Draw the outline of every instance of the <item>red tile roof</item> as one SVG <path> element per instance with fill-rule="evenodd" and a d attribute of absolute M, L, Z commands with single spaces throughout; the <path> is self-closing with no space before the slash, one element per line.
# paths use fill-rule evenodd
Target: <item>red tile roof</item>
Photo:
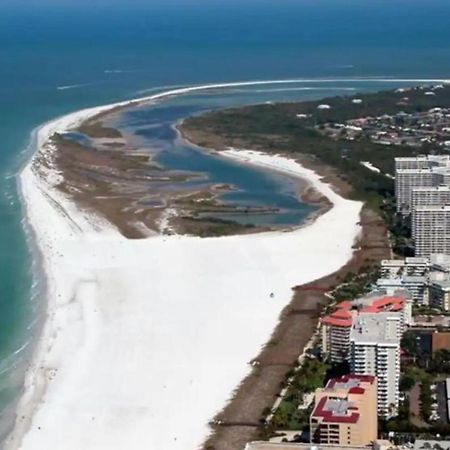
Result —
<path fill-rule="evenodd" d="M 356 394 L 361 395 L 365 393 L 365 389 L 360 387 L 352 387 L 354 388 L 350 388 L 349 391 L 350 394 Z"/>
<path fill-rule="evenodd" d="M 346 327 L 350 328 L 352 325 L 352 320 L 351 318 L 347 319 L 342 319 L 334 317 L 331 315 L 325 317 L 321 319 L 321 323 L 324 324 L 334 326 L 342 327 Z"/>
<path fill-rule="evenodd" d="M 346 327 L 352 327 L 352 315 L 349 310 L 343 309 L 338 309 L 331 314 L 322 318 L 321 323 L 328 325 Z"/>
<path fill-rule="evenodd" d="M 329 410 L 325 409 L 328 398 L 323 396 L 315 407 L 312 416 L 315 417 L 320 417 L 323 419 L 322 422 L 329 423 L 355 423 L 359 420 L 360 414 L 357 412 L 351 412 L 350 414 L 346 415 L 335 414 L 334 410 Z M 347 408 L 348 413 L 350 408 Z"/>
<path fill-rule="evenodd" d="M 329 379 L 326 385 L 326 388 L 332 388 L 338 383 L 346 383 L 352 380 L 356 380 L 362 382 L 367 382 L 371 384 L 373 384 L 375 380 L 375 376 L 369 375 L 364 375 L 349 374 L 334 378 Z"/>
<path fill-rule="evenodd" d="M 352 327 L 352 320 L 351 309 L 358 305 L 357 301 L 344 301 L 337 304 L 335 310 L 329 315 L 322 318 L 321 323 L 328 325 L 342 327 Z M 371 304 L 363 306 L 359 311 L 359 313 L 375 313 L 387 311 L 391 311 L 396 312 L 400 311 L 404 308 L 405 298 L 392 296 L 384 296 L 382 297 L 374 298 Z"/>

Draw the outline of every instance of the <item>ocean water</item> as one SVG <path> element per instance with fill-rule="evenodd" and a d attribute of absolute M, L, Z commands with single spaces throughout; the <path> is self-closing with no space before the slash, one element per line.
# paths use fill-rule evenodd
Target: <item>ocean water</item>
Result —
<path fill-rule="evenodd" d="M 0 377 L 0 437 L 11 423 L 9 406 L 20 393 L 22 369 L 28 360 L 31 348 L 27 343 L 36 338 L 45 303 L 44 286 L 39 276 L 38 262 L 31 252 L 32 243 L 23 226 L 23 214 L 17 191 L 15 176 L 30 154 L 28 148 L 31 130 L 54 117 L 82 108 L 149 94 L 173 86 L 245 80 L 300 78 L 307 80 L 300 84 L 231 89 L 215 95 L 194 95 L 172 101 L 171 107 L 160 107 L 158 123 L 169 122 L 177 105 L 181 114 L 216 107 L 263 101 L 316 98 L 326 95 L 420 83 L 409 81 L 382 81 L 387 78 L 424 80 L 450 77 L 450 3 L 446 0 L 307 0 L 283 0 L 275 2 L 250 0 L 219 2 L 214 0 L 153 2 L 87 1 L 51 2 L 47 0 L 25 2 L 0 0 Z"/>

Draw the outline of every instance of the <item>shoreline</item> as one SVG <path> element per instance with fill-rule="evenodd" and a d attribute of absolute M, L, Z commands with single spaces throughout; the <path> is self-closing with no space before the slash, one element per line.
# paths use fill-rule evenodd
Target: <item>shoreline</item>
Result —
<path fill-rule="evenodd" d="M 41 234 L 41 242 L 39 242 L 44 258 L 47 263 L 46 271 L 49 283 L 49 294 L 48 311 L 57 316 L 58 311 L 52 310 L 52 305 L 55 310 L 55 305 L 59 306 L 59 307 L 68 305 L 65 303 L 61 304 L 53 298 L 53 304 L 51 300 L 52 285 L 54 291 L 55 287 L 58 283 L 53 274 L 51 274 L 48 266 L 51 265 L 51 261 L 52 257 L 58 261 L 60 257 L 67 261 L 66 255 L 61 256 L 57 254 L 49 255 L 49 248 L 45 248 L 45 242 L 43 246 L 42 237 L 50 238 L 46 232 L 50 231 L 45 229 L 45 222 L 38 226 L 36 220 L 33 221 L 31 216 L 36 213 L 36 203 L 33 207 L 32 202 L 37 200 L 41 202 L 41 206 L 46 206 L 47 212 L 51 212 L 55 216 L 55 203 L 51 204 L 49 202 L 49 191 L 51 191 L 51 200 L 55 202 L 55 194 L 49 186 L 46 185 L 43 192 L 42 180 L 40 180 L 41 183 L 36 184 L 39 180 L 35 179 L 35 174 L 32 173 L 31 165 L 35 155 L 33 157 L 21 174 L 20 179 L 21 184 L 24 189 L 26 208 L 29 215 L 30 222 L 38 236 Z M 45 448 L 43 447 L 49 443 L 43 444 L 44 434 L 49 439 L 48 433 L 43 432 L 45 426 L 34 427 L 33 423 L 36 419 L 36 415 L 40 412 L 40 407 L 45 409 L 46 401 L 42 405 L 34 404 L 38 402 L 33 397 L 33 393 L 42 396 L 41 401 L 48 393 L 50 384 L 54 385 L 58 384 L 64 392 L 64 383 L 55 382 L 58 378 L 62 378 L 57 373 L 60 368 L 55 364 L 53 364 L 56 368 L 48 370 L 50 366 L 43 366 L 45 370 L 39 370 L 43 367 L 35 368 L 35 372 L 30 372 L 27 378 L 26 385 L 29 389 L 21 400 L 22 412 L 24 407 L 32 407 L 34 414 L 28 409 L 29 417 L 31 428 L 30 428 L 25 425 L 23 428 L 28 428 L 28 433 L 25 433 L 25 429 L 20 430 L 17 424 L 15 432 L 9 441 L 10 447 L 6 448 L 17 448 L 18 443 L 22 438 L 21 434 L 25 434 L 25 438 L 28 439 L 22 448 L 29 448 L 25 445 L 30 444 L 30 439 L 34 439 L 30 435 L 39 441 L 34 441 L 38 446 L 32 448 Z M 103 225 L 94 224 L 85 218 L 87 217 L 80 217 L 80 211 L 79 211 L 67 202 L 65 198 L 58 198 L 60 203 L 57 202 L 59 216 L 56 219 L 57 224 L 52 223 L 53 227 L 62 226 L 62 229 L 70 235 L 75 241 L 80 238 L 86 240 L 86 244 L 92 244 L 103 243 L 111 241 L 117 242 L 121 247 L 126 241 L 124 238 L 120 238 L 117 232 L 110 230 L 106 234 L 102 231 Z M 50 132 L 59 126 L 63 128 L 71 126 L 66 122 L 70 119 L 75 122 L 71 122 L 72 125 L 78 121 L 82 121 L 97 112 L 113 108 L 110 106 L 108 107 L 100 107 L 81 111 L 49 123 L 40 128 L 38 135 L 37 142 L 38 147 L 42 148 L 45 143 L 45 135 L 47 132 L 47 139 Z M 64 355 L 53 355 L 52 353 L 53 349 L 51 345 L 48 347 L 49 342 L 45 339 L 48 335 L 50 331 L 54 332 L 56 330 L 49 330 L 50 324 L 47 319 L 47 322 L 45 326 L 38 346 L 42 349 L 36 353 L 36 361 L 48 364 L 47 358 L 53 363 L 58 362 L 58 358 L 54 359 L 57 356 L 64 359 Z M 269 247 L 273 247 L 273 243 L 269 242 L 272 240 L 279 240 L 286 244 L 287 238 L 292 237 L 292 235 L 303 234 L 305 229 L 310 231 L 316 224 L 314 226 L 310 226 L 303 229 L 282 234 L 279 232 L 273 232 L 265 233 L 263 237 L 265 242 Z M 189 245 L 191 248 L 195 248 L 199 247 L 198 243 L 198 239 L 192 238 L 185 238 L 176 237 L 171 239 L 165 238 L 149 238 L 146 243 L 153 243 L 157 242 L 160 246 L 166 241 L 170 242 L 171 246 L 179 244 L 182 242 L 187 243 L 189 240 Z M 259 236 L 254 237 L 250 235 L 244 237 L 215 238 L 216 241 L 223 241 L 225 240 L 243 243 L 245 242 L 248 245 L 255 241 L 259 240 Z M 285 293 L 280 295 L 286 299 L 283 300 L 284 304 L 289 302 L 289 296 L 287 299 L 286 295 L 290 290 L 290 286 L 286 286 L 283 281 L 283 286 L 280 291 Z M 275 325 L 278 318 L 278 314 L 274 317 L 275 313 L 272 308 L 268 308 L 272 311 L 267 311 L 266 321 L 270 316 L 272 323 L 275 319 Z M 263 341 L 261 340 L 262 332 L 265 336 L 267 333 L 268 324 L 267 323 L 263 330 L 259 330 L 258 346 L 260 346 Z M 39 421 L 45 422 L 51 419 L 45 414 L 41 414 Z M 97 286 L 93 292 L 89 292 L 89 297 L 93 298 L 92 295 L 95 297 Z M 237 371 L 239 374 L 239 379 L 242 379 L 242 366 Z M 210 248 L 212 239 L 204 238 L 207 243 Z M 58 345 L 58 339 L 55 337 L 53 340 L 53 344 Z M 356 205 L 359 210 L 360 206 L 355 202 L 345 201 Z M 180 444 L 174 444 L 172 448 L 178 448 Z M 323 216 L 319 217 L 318 221 L 327 216 L 325 213 Z M 277 305 L 276 310 L 279 311 L 282 305 Z M 35 198 L 30 202 L 30 194 Z M 61 333 L 63 329 L 59 329 L 56 334 Z M 220 406 L 217 405 L 213 408 L 217 410 Z M 96 270 L 100 269 L 93 264 L 93 266 Z M 49 243 L 53 244 L 55 242 L 51 239 Z M 281 259 L 284 260 L 285 255 L 281 255 Z M 273 331 L 273 326 L 271 326 L 269 331 Z M 63 294 L 67 295 L 68 293 L 63 290 Z M 194 424 L 198 429 L 199 423 Z M 47 350 L 49 354 L 45 355 L 45 350 Z M 237 379 L 236 372 L 233 379 Z M 68 219 L 69 218 L 73 221 L 68 223 Z M 285 279 L 284 274 L 280 279 Z M 127 102 L 125 103 L 129 105 L 133 103 Z M 62 210 L 59 208 L 66 208 L 67 210 Z M 71 252 L 73 252 L 74 248 L 70 248 Z M 207 248 L 207 254 L 211 251 Z M 34 391 L 30 393 L 30 387 Z M 55 400 L 54 394 L 52 397 L 53 401 Z M 209 412 L 208 413 L 208 417 L 212 417 Z M 254 350 L 255 341 L 252 346 Z M 57 195 L 56 197 L 63 197 L 61 194 L 61 196 Z M 84 269 L 89 272 L 89 268 Z M 42 447 L 38 445 L 42 442 Z M 223 391 L 221 397 L 223 400 Z M 41 225 L 42 229 L 38 230 Z M 248 288 L 253 287 L 255 286 L 248 286 Z M 250 319 L 251 315 L 246 318 Z M 203 424 L 202 428 L 207 425 Z M 281 163 L 279 159 L 277 163 Z M 69 244 L 73 244 L 73 242 L 69 242 Z M 137 245 L 133 244 L 133 248 Z M 69 245 L 69 247 L 73 247 L 73 245 Z M 343 259 L 347 259 L 345 255 Z M 90 286 L 87 290 L 91 290 Z M 251 292 L 247 292 L 248 296 Z M 256 295 L 252 291 L 253 296 Z M 74 302 L 78 302 L 76 298 Z M 70 324 L 70 320 L 66 324 Z M 43 351 L 44 355 L 40 355 Z M 89 355 L 81 355 L 86 357 Z M 205 434 L 202 438 L 206 438 Z M 69 375 L 69 372 L 64 375 Z M 86 116 L 82 117 L 84 113 Z M 330 210 L 333 211 L 335 207 Z M 55 248 L 54 251 L 59 250 Z M 255 352 L 253 349 L 251 353 Z M 203 434 L 206 430 L 204 428 Z M 352 253 L 350 248 L 350 254 Z M 265 270 L 267 274 L 267 268 Z M 296 276 L 292 278 L 298 278 Z M 247 353 L 249 350 L 247 347 Z M 130 255 L 127 256 L 129 259 Z M 43 348 L 46 343 L 45 348 Z M 120 445 L 119 443 L 115 445 Z"/>
<path fill-rule="evenodd" d="M 287 373 L 294 369 L 299 357 L 312 338 L 317 334 L 318 320 L 324 308 L 331 301 L 325 294 L 337 286 L 347 273 L 358 270 L 366 264 L 376 262 L 391 257 L 391 250 L 387 231 L 383 220 L 364 203 L 360 215 L 361 233 L 355 241 L 352 257 L 336 271 L 318 279 L 295 286 L 291 302 L 285 307 L 280 315 L 278 324 L 264 347 L 254 360 L 257 364 L 235 390 L 230 400 L 212 422 L 214 430 L 202 447 L 202 450 L 232 450 L 245 447 L 248 442 L 264 439 L 264 430 L 263 425 L 268 413 L 278 398 L 281 383 L 285 382 Z M 299 163 L 306 169 L 319 176 L 322 182 L 329 184 L 338 195 L 347 196 L 350 188 L 335 169 L 303 155 L 282 153 L 280 154 Z M 200 148 L 184 130 L 180 121 L 177 128 L 183 139 L 195 146 Z M 238 159 L 245 159 L 245 154 L 264 154 L 263 147 L 256 150 L 246 150 Z M 225 147 L 219 142 L 219 150 L 211 151 L 223 155 L 230 151 L 229 147 Z M 318 191 L 310 185 L 315 195 Z M 314 221 L 314 213 L 309 219 Z M 309 226 L 308 220 L 303 226 Z"/>
<path fill-rule="evenodd" d="M 312 225 L 316 219 L 330 210 L 333 206 L 332 202 L 311 184 L 307 177 L 298 177 L 297 174 L 289 177 L 298 179 L 300 185 L 297 195 L 298 199 L 307 204 L 318 207 L 318 208 L 307 215 L 303 220 L 301 224 L 283 227 L 271 231 L 282 231 L 293 230 Z M 230 158 L 241 164 L 248 164 L 252 165 L 252 163 L 248 163 L 245 159 L 233 156 L 229 151 L 235 150 L 231 148 L 224 148 L 219 150 L 207 147 L 203 147 L 192 140 L 186 132 L 182 128 L 184 120 L 181 120 L 172 127 L 177 134 L 177 139 L 200 151 L 210 154 L 225 158 Z M 276 168 L 255 164 L 259 167 L 270 172 L 277 172 Z M 289 176 L 289 173 L 281 171 L 282 175 Z M 247 151 L 258 153 L 258 151 L 252 150 Z M 281 154 L 281 156 L 290 156 Z M 236 151 L 241 151 L 241 148 Z M 305 168 L 309 167 L 304 165 Z"/>
<path fill-rule="evenodd" d="M 203 450 L 234 450 L 238 448 L 243 449 L 248 442 L 262 439 L 263 423 L 267 416 L 267 412 L 272 408 L 281 390 L 280 386 L 286 379 L 286 374 L 295 368 L 299 357 L 313 337 L 317 334 L 317 325 L 324 308 L 330 301 L 326 294 L 338 285 L 347 273 L 356 271 L 370 261 L 378 261 L 389 255 L 389 243 L 385 227 L 381 219 L 366 206 L 361 209 L 361 235 L 356 241 L 352 257 L 336 271 L 325 276 L 299 285 L 292 288 L 292 298 L 280 314 L 279 321 L 268 340 L 254 360 L 257 364 L 235 389 L 232 396 L 225 406 L 213 419 L 213 431 L 201 448 Z"/>

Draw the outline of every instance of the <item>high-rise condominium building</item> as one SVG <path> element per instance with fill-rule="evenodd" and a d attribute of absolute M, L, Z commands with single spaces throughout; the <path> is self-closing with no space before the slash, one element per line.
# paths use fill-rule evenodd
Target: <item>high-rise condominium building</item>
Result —
<path fill-rule="evenodd" d="M 389 417 L 397 414 L 399 399 L 400 357 L 401 321 L 400 315 L 393 315 L 389 313 L 381 313 L 377 314 L 367 314 L 358 316 L 351 332 L 351 349 L 350 364 L 352 373 L 359 375 L 372 375 L 377 377 L 377 402 L 379 415 Z"/>
<path fill-rule="evenodd" d="M 399 169 L 396 171 L 395 182 L 395 190 L 397 211 L 405 215 L 410 213 L 411 209 L 411 201 L 413 187 L 431 187 L 437 184 L 436 180 L 437 176 L 431 169 Z"/>
<path fill-rule="evenodd" d="M 422 156 L 407 158 L 395 158 L 396 171 L 395 182 L 395 190 L 397 207 L 397 211 L 405 215 L 411 213 L 413 205 L 412 191 L 416 188 L 431 187 L 436 187 L 440 185 L 450 185 L 450 160 L 448 155 L 431 155 L 427 156 Z M 442 191 L 438 195 L 445 195 Z"/>
<path fill-rule="evenodd" d="M 450 204 L 450 186 L 442 185 L 438 186 L 426 187 L 421 187 L 413 188 L 411 194 L 411 210 L 414 211 L 414 209 L 420 206 L 443 205 Z"/>
<path fill-rule="evenodd" d="M 449 155 L 420 155 L 413 157 L 399 157 L 395 158 L 395 169 L 423 169 L 436 167 L 441 166 L 446 166 L 450 164 L 450 159 Z"/>
<path fill-rule="evenodd" d="M 415 254 L 420 257 L 429 256 L 434 253 L 439 253 L 450 254 L 450 205 L 431 205 L 429 206 L 420 206 L 414 209 L 412 216 L 412 234 L 415 244 Z"/>
<path fill-rule="evenodd" d="M 384 290 L 377 291 L 364 297 L 350 301 L 344 301 L 337 304 L 335 310 L 330 314 L 321 319 L 322 331 L 322 350 L 323 354 L 329 356 L 331 362 L 336 364 L 346 361 L 350 361 L 351 332 L 356 322 L 358 317 L 368 314 L 388 313 L 400 318 L 401 330 L 403 332 L 405 325 L 411 324 L 412 306 L 412 298 L 409 292 L 401 290 L 393 290 L 393 295 L 386 295 Z"/>

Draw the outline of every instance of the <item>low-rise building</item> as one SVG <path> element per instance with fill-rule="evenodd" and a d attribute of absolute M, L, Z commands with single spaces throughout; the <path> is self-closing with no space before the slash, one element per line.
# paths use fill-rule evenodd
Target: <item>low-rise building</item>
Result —
<path fill-rule="evenodd" d="M 393 278 L 404 275 L 411 276 L 424 276 L 429 270 L 430 266 L 430 262 L 429 258 L 417 257 L 408 257 L 403 259 L 382 260 L 380 269 L 382 278 Z"/>
<path fill-rule="evenodd" d="M 385 289 L 388 294 L 397 289 L 405 289 L 410 293 L 414 302 L 419 305 L 429 305 L 435 308 L 439 308 L 444 311 L 448 311 L 450 307 L 450 255 L 441 253 L 433 253 L 428 257 L 415 257 L 402 259 L 384 260 L 381 263 L 381 277 L 377 280 L 376 284 L 378 288 Z"/>
<path fill-rule="evenodd" d="M 436 331 L 431 334 L 432 340 L 432 353 L 434 353 L 440 350 L 449 350 L 450 348 L 450 332 L 440 332 Z M 447 397 L 450 398 L 450 392 L 447 392 Z"/>
<path fill-rule="evenodd" d="M 325 388 L 316 390 L 314 408 L 310 418 L 311 441 L 323 444 L 348 445 L 369 445 L 377 439 L 377 382 L 375 377 L 368 376 L 347 375 L 339 378 L 330 379 Z"/>
<path fill-rule="evenodd" d="M 431 254 L 429 259 L 430 261 L 430 271 L 437 271 L 441 272 L 450 273 L 450 255 L 448 254 L 442 254 L 438 253 L 436 254 Z"/>
<path fill-rule="evenodd" d="M 377 287 L 381 289 L 385 289 L 389 292 L 393 290 L 397 290 L 401 289 L 406 290 L 411 294 L 412 299 L 415 303 L 423 305 L 428 303 L 427 283 L 428 283 L 427 277 L 423 276 L 414 276 L 404 275 L 396 278 L 379 278 L 376 283 Z"/>
<path fill-rule="evenodd" d="M 442 272 L 432 272 L 429 277 L 428 288 L 429 305 L 434 308 L 440 309 L 444 311 L 450 311 L 450 274 Z"/>

